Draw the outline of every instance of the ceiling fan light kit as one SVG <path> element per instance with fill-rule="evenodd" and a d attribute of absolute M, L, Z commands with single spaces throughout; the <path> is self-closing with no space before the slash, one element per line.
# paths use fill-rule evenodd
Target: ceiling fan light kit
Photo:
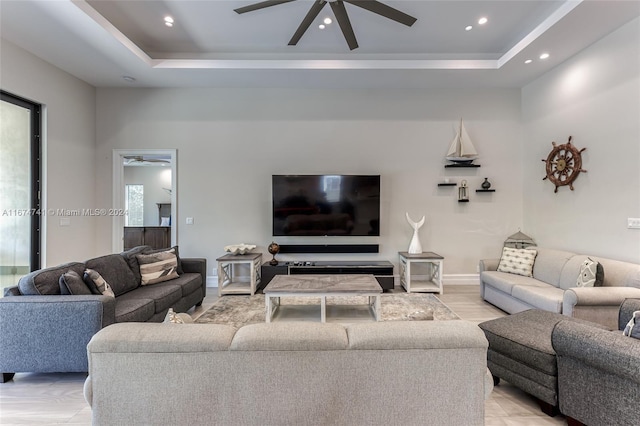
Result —
<path fill-rule="evenodd" d="M 409 15 L 376 0 L 315 0 L 313 4 L 295 32 L 288 45 L 296 45 L 328 2 L 331 8 L 350 50 L 358 49 L 358 43 L 350 20 L 347 13 L 344 3 L 348 3 L 410 27 L 418 20 Z M 236 13 L 241 14 L 297 0 L 268 0 L 235 9 Z"/>

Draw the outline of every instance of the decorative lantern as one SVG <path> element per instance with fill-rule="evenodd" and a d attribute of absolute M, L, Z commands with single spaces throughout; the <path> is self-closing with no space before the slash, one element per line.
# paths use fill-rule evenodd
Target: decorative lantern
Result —
<path fill-rule="evenodd" d="M 468 191 L 467 182 L 466 180 L 462 180 L 460 185 L 458 189 L 458 201 L 468 201 L 469 199 Z"/>
<path fill-rule="evenodd" d="M 529 236 L 525 234 L 518 230 L 518 232 L 510 236 L 506 239 L 504 243 L 504 247 L 516 248 L 521 249 L 536 245 L 535 241 Z"/>

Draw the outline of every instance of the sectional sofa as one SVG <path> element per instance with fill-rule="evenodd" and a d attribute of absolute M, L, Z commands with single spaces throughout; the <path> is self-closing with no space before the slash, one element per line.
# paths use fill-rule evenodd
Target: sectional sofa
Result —
<path fill-rule="evenodd" d="M 5 290 L 5 297 L 0 298 L 0 369 L 2 382 L 10 380 L 15 372 L 85 372 L 88 368 L 86 346 L 93 335 L 110 324 L 124 322 L 161 322 L 171 307 L 177 312 L 183 312 L 201 303 L 206 293 L 206 259 L 180 259 L 176 248 L 178 277 L 150 285 L 143 285 L 137 255 L 152 254 L 153 250 L 147 246 L 140 246 L 121 253 L 102 256 L 82 262 L 74 262 L 35 271 L 21 278 L 18 284 Z M 90 294 L 86 289 L 76 294 L 61 294 L 61 275 L 73 271 L 81 277 L 87 268 L 97 271 L 111 287 L 115 297 L 99 294 Z"/>
<path fill-rule="evenodd" d="M 144 424 L 237 425 L 473 425 L 484 425 L 484 404 L 493 387 L 486 363 L 487 341 L 483 333 L 475 324 L 461 320 L 360 323 L 346 326 L 334 323 L 284 322 L 254 324 L 239 328 L 217 324 L 172 324 L 126 323 L 112 325 L 98 332 L 88 345 L 89 373 L 84 390 L 85 397 L 92 408 L 93 424 L 127 425 Z"/>
<path fill-rule="evenodd" d="M 627 298 L 640 298 L 640 265 L 594 256 L 583 255 L 571 252 L 538 247 L 531 247 L 537 251 L 531 277 L 504 272 L 497 272 L 499 259 L 491 259 L 481 260 L 479 264 L 480 274 L 480 294 L 483 299 L 509 313 L 515 313 L 534 308 L 558 313 L 602 324 L 614 330 L 617 326 L 619 305 Z M 598 262 L 603 266 L 604 281 L 601 287 L 576 287 L 581 265 L 588 258 Z"/>
<path fill-rule="evenodd" d="M 627 299 L 620 307 L 617 331 L 608 331 L 579 322 L 561 321 L 554 329 L 552 335 L 552 343 L 557 356 L 558 384 L 558 393 L 561 412 L 568 418 L 569 424 L 606 425 L 640 425 L 640 411 L 637 404 L 640 399 L 640 330 L 630 335 L 635 337 L 624 336 L 621 332 L 633 316 L 635 311 L 640 311 L 640 299 Z"/>

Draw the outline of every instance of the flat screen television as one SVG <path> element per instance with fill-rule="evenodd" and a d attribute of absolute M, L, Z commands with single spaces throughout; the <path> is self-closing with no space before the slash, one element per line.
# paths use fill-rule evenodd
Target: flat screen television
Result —
<path fill-rule="evenodd" d="M 380 175 L 272 175 L 273 224 L 273 236 L 380 236 Z"/>

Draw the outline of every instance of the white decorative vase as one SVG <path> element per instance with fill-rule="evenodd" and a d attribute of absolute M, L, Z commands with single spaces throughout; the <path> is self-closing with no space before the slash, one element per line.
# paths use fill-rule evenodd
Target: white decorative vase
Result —
<path fill-rule="evenodd" d="M 413 235 L 409 245 L 408 252 L 410 254 L 422 254 L 422 247 L 419 239 L 418 230 L 424 225 L 425 219 L 424 215 L 421 220 L 417 222 L 413 221 L 409 216 L 407 211 L 405 214 L 408 222 L 414 229 Z"/>

